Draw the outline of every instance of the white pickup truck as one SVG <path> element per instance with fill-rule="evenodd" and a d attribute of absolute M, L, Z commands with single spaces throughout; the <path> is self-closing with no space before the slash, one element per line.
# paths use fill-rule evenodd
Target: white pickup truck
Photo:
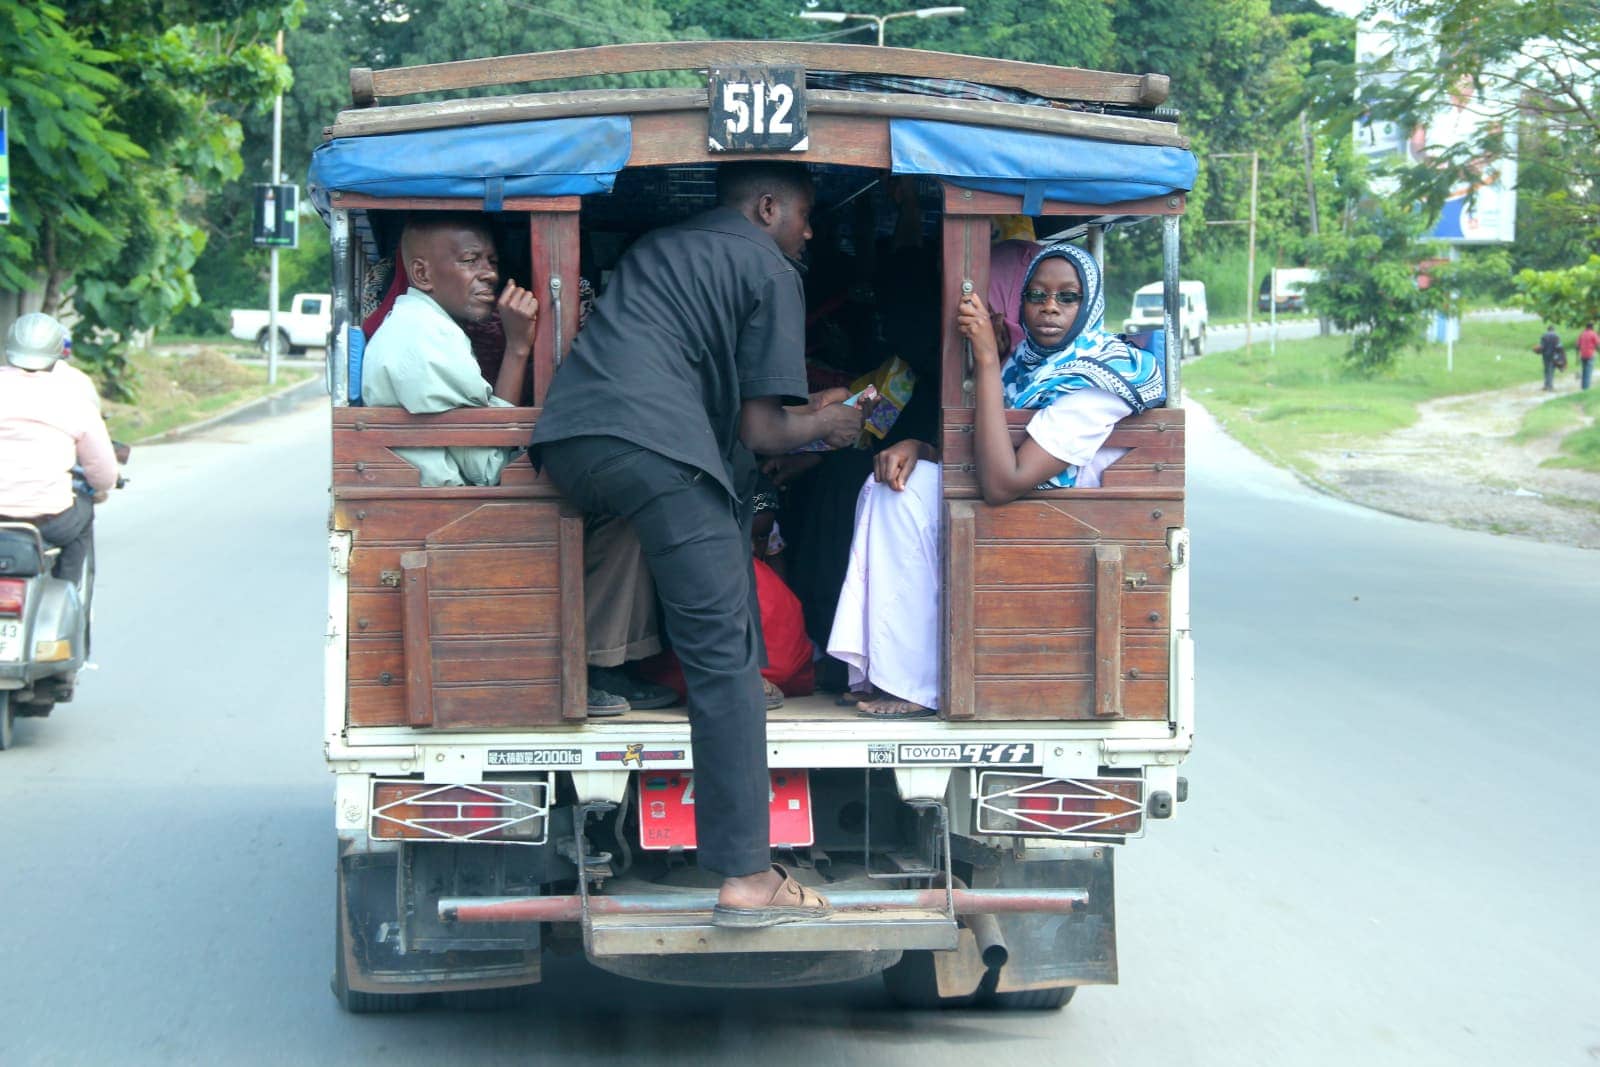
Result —
<path fill-rule="evenodd" d="M 296 293 L 290 305 L 290 310 L 279 313 L 277 323 L 279 337 L 278 350 L 284 354 L 295 354 L 309 348 L 325 348 L 331 326 L 331 295 L 326 293 Z M 254 341 L 264 354 L 269 348 L 269 312 L 264 310 L 233 309 L 231 313 L 231 335 L 237 339 Z"/>

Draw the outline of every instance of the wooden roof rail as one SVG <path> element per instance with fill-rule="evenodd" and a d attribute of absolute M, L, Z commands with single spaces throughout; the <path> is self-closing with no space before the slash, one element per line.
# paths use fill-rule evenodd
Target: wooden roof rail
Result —
<path fill-rule="evenodd" d="M 1107 103 L 1135 107 L 1156 107 L 1167 100 L 1171 80 L 1160 74 L 1124 74 L 992 58 L 902 48 L 778 41 L 685 41 L 679 42 L 611 45 L 385 69 L 353 68 L 350 72 L 352 102 L 358 107 L 372 106 L 381 98 L 590 76 L 672 70 L 692 70 L 714 65 L 800 65 L 807 69 L 968 81 L 1023 90 L 1049 99 Z"/>

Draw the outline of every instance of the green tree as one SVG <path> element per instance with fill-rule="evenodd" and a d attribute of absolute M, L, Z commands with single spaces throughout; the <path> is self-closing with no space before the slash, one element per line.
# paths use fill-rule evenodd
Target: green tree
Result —
<path fill-rule="evenodd" d="M 1448 293 L 1444 285 L 1417 286 L 1416 270 L 1429 248 L 1420 238 L 1426 227 L 1424 215 L 1387 198 L 1367 201 L 1346 227 L 1325 232 L 1311 244 L 1311 260 L 1321 271 L 1320 280 L 1307 287 L 1307 305 L 1350 335 L 1345 361 L 1358 374 L 1371 377 L 1390 368 L 1404 348 L 1420 343 L 1426 313 L 1443 307 Z"/>
<path fill-rule="evenodd" d="M 1521 292 L 1521 304 L 1547 322 L 1573 326 L 1600 321 L 1600 254 L 1590 255 L 1586 262 L 1563 270 L 1541 271 L 1524 270 L 1514 279 Z"/>
<path fill-rule="evenodd" d="M 0 281 L 7 289 L 41 289 L 47 311 L 69 304 L 80 319 L 74 354 L 99 372 L 108 393 L 125 397 L 131 390 L 124 357 L 127 343 L 197 299 L 191 270 L 206 238 L 193 219 L 207 194 L 239 176 L 240 126 L 230 108 L 261 107 L 289 82 L 269 43 L 274 30 L 296 17 L 299 0 L 160 0 L 114 5 L 92 0 L 65 0 L 55 7 L 0 2 L 0 48 L 18 50 L 21 60 L 0 67 L 4 96 L 29 102 L 12 126 L 21 150 L 18 200 L 27 221 L 6 239 L 8 255 Z M 59 55 L 39 57 L 41 48 Z"/>

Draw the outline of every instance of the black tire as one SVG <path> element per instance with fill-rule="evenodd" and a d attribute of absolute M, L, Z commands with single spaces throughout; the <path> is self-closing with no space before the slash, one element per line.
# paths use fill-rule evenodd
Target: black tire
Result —
<path fill-rule="evenodd" d="M 1001 1010 L 1028 1011 L 1044 1011 L 1059 1010 L 1073 999 L 1077 986 L 1059 986 L 1040 989 L 990 994 L 989 1003 L 995 1008 Z"/>
<path fill-rule="evenodd" d="M 909 950 L 903 953 L 901 960 L 882 972 L 884 987 L 891 999 L 900 1007 L 915 1010 L 946 1010 L 972 1006 L 979 998 L 979 991 L 963 996 L 939 996 L 933 954 L 928 950 Z"/>
<path fill-rule="evenodd" d="M 263 328 L 257 335 L 256 341 L 259 351 L 264 355 L 268 355 L 270 347 L 270 332 L 269 328 Z M 280 355 L 288 356 L 293 351 L 288 333 L 280 328 L 278 332 L 279 339 L 278 350 Z"/>
<path fill-rule="evenodd" d="M 1204 350 L 1205 333 L 1203 329 L 1194 335 L 1191 342 L 1191 350 L 1190 354 L 1194 357 L 1199 357 L 1203 355 Z"/>
<path fill-rule="evenodd" d="M 14 720 L 15 710 L 9 691 L 0 691 L 0 751 L 12 748 L 14 739 Z"/>
<path fill-rule="evenodd" d="M 336 897 L 335 954 L 335 969 L 331 984 L 332 991 L 343 1010 L 353 1014 L 394 1014 L 416 1011 L 422 1006 L 423 994 L 379 994 L 353 990 L 349 985 L 345 959 L 344 907 L 342 900 Z"/>

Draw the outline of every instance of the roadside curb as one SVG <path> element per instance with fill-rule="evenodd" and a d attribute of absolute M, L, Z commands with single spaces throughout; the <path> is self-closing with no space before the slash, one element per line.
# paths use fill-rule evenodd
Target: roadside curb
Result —
<path fill-rule="evenodd" d="M 308 398 L 315 394 L 325 392 L 324 376 L 315 374 L 305 380 L 293 383 L 274 392 L 251 400 L 227 410 L 198 421 L 169 429 L 157 434 L 135 440 L 130 444 L 139 445 L 156 444 L 180 440 L 191 435 L 211 428 L 281 400 L 299 400 L 302 393 Z"/>

